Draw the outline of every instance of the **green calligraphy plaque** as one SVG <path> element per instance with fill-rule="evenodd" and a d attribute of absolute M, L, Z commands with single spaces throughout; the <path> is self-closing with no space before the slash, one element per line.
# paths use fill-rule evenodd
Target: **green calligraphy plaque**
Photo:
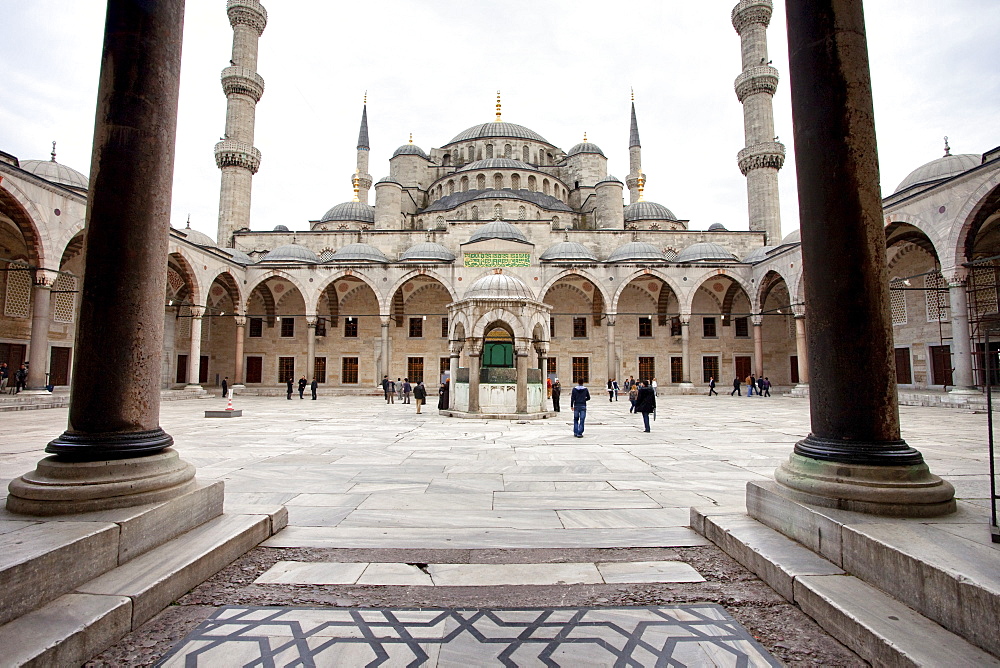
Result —
<path fill-rule="evenodd" d="M 530 266 L 530 253 L 490 253 L 481 252 L 477 253 L 468 253 L 464 254 L 464 266 L 472 268 L 515 267 L 526 267 Z"/>

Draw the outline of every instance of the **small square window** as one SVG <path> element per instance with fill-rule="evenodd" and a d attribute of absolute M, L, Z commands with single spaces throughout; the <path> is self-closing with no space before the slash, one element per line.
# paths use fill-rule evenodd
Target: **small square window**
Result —
<path fill-rule="evenodd" d="M 341 384 L 356 384 L 359 382 L 358 371 L 358 357 L 344 357 L 342 360 Z"/>
<path fill-rule="evenodd" d="M 409 318 L 409 338 L 422 338 L 423 334 L 423 319 L 420 317 Z"/>
<path fill-rule="evenodd" d="M 262 338 L 263 323 L 263 319 L 252 317 L 249 321 L 249 338 Z"/>
<path fill-rule="evenodd" d="M 649 317 L 639 317 L 638 322 L 638 337 L 645 338 L 652 337 L 653 335 L 652 319 Z"/>
<path fill-rule="evenodd" d="M 344 321 L 344 338 L 354 338 L 358 337 L 358 319 L 355 317 L 346 317 Z"/>
<path fill-rule="evenodd" d="M 281 317 L 281 337 L 286 338 L 291 338 L 295 336 L 295 319 L 292 317 Z"/>
<path fill-rule="evenodd" d="M 587 338 L 587 317 L 573 317 L 573 338 Z"/>
<path fill-rule="evenodd" d="M 716 319 L 713 317 L 705 317 L 703 320 L 703 338 L 717 338 L 716 325 Z"/>

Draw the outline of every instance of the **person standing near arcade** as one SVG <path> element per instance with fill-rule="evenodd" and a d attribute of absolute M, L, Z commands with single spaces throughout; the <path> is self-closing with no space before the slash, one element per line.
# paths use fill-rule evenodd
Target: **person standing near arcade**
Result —
<path fill-rule="evenodd" d="M 645 381 L 641 381 L 636 402 L 636 410 L 642 414 L 645 428 L 644 432 L 650 432 L 649 414 L 655 412 L 656 406 L 656 397 L 652 389 Z"/>
<path fill-rule="evenodd" d="M 584 427 L 587 409 L 587 403 L 591 398 L 589 391 L 583 384 L 582 379 L 578 379 L 577 384 L 572 390 L 571 395 L 570 407 L 574 412 L 574 419 L 573 428 L 575 437 L 579 438 L 583 438 Z"/>
<path fill-rule="evenodd" d="M 560 407 L 561 385 L 558 378 L 555 378 L 552 387 L 552 400 L 553 410 L 556 412 L 560 412 Z"/>

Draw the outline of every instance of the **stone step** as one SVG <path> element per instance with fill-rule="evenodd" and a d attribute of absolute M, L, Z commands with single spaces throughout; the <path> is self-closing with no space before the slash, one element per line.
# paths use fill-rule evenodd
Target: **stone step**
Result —
<path fill-rule="evenodd" d="M 213 575 L 283 526 L 286 516 L 283 508 L 259 509 L 258 514 L 219 516 L 98 577 L 79 585 L 76 589 L 0 627 L 0 647 L 4 648 L 2 665 L 56 666 L 81 664 L 146 622 L 179 597 Z"/>
<path fill-rule="evenodd" d="M 1000 666 L 1000 660 L 870 584 L 848 574 L 844 570 L 795 541 L 745 515 L 735 514 L 713 514 L 692 507 L 691 522 L 693 527 L 758 576 L 788 600 L 795 603 L 826 630 L 863 658 L 875 665 L 907 666 Z"/>
<path fill-rule="evenodd" d="M 960 503 L 955 515 L 936 519 L 934 525 L 928 520 L 877 517 L 846 511 L 809 506 L 787 498 L 774 482 L 747 484 L 747 507 L 750 515 L 825 557 L 850 574 L 890 594 L 916 611 L 993 654 L 1000 654 L 1000 547 L 991 543 L 984 510 Z"/>
<path fill-rule="evenodd" d="M 0 624 L 4 624 L 145 553 L 200 524 L 222 514 L 224 483 L 213 482 L 201 485 L 176 499 L 137 507 L 60 516 L 56 518 L 37 518 L 0 511 L 0 520 L 19 524 L 20 528 L 0 534 L 0 590 L 3 594 L 3 604 L 0 608 Z"/>

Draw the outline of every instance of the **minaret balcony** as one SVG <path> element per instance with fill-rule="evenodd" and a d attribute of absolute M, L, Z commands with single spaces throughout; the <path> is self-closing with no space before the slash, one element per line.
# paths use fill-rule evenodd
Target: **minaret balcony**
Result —
<path fill-rule="evenodd" d="M 734 88 L 738 99 L 741 103 L 751 95 L 763 93 L 773 96 L 776 91 L 779 80 L 778 69 L 768 65 L 761 65 L 747 68 L 735 79 Z"/>
<path fill-rule="evenodd" d="M 254 174 L 258 171 L 262 155 L 258 149 L 248 144 L 234 140 L 228 139 L 218 142 L 215 146 L 215 157 L 217 166 L 221 169 L 228 166 L 235 166 L 244 168 Z"/>
<path fill-rule="evenodd" d="M 768 27 L 773 10 L 772 0 L 742 0 L 733 8 L 731 16 L 732 23 L 737 33 L 741 34 L 749 25 L 758 24 Z"/>
<path fill-rule="evenodd" d="M 740 170 L 745 177 L 752 170 L 763 168 L 781 169 L 785 159 L 785 146 L 779 142 L 763 142 L 743 148 L 738 154 L 738 163 Z"/>
<path fill-rule="evenodd" d="M 222 70 L 221 77 L 222 88 L 227 96 L 231 94 L 241 94 L 251 97 L 255 103 L 259 101 L 264 91 L 264 80 L 259 74 L 252 70 L 237 66 L 231 66 Z"/>
<path fill-rule="evenodd" d="M 257 0 L 227 0 L 227 11 L 231 25 L 234 29 L 237 25 L 247 25 L 256 31 L 259 37 L 266 27 L 267 19 L 267 12 L 261 3 Z"/>

